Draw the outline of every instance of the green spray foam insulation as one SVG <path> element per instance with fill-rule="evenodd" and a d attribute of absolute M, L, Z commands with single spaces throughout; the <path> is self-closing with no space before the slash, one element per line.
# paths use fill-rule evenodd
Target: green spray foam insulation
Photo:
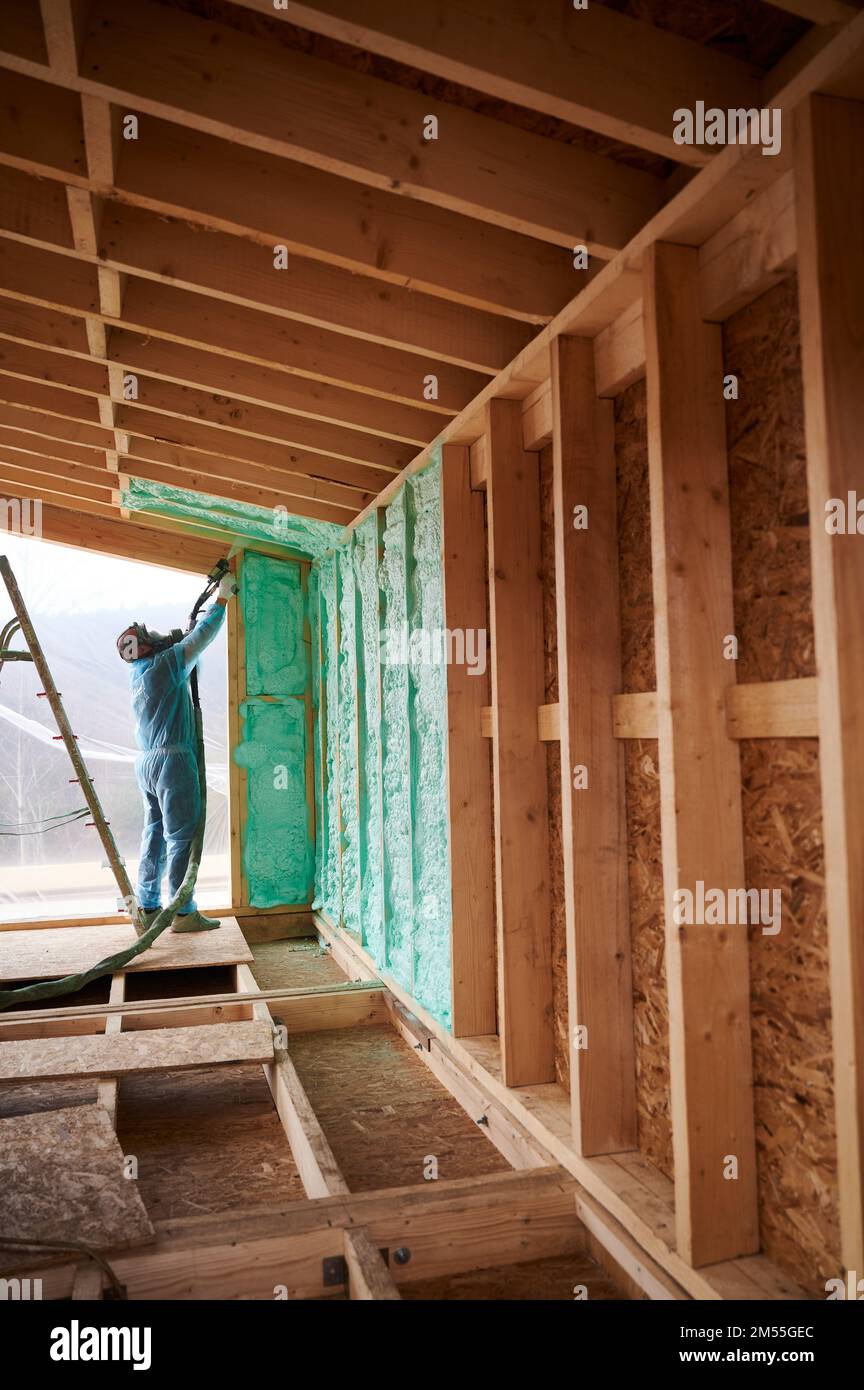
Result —
<path fill-rule="evenodd" d="M 290 514 L 290 497 L 286 498 L 285 508 L 269 508 L 216 497 L 211 495 L 138 478 L 133 476 L 121 493 L 121 505 L 131 511 L 144 511 L 204 525 L 210 525 L 235 535 L 259 540 L 313 557 L 321 555 L 336 543 L 343 528 L 335 524 Z"/>
<path fill-rule="evenodd" d="M 341 845 L 339 819 L 339 730 L 338 681 L 329 674 L 338 672 L 337 565 L 335 554 L 323 558 L 318 569 L 321 669 L 321 709 L 320 716 L 324 772 L 324 802 L 318 805 L 318 824 L 325 827 L 321 874 L 316 887 L 315 906 L 321 906 L 333 922 L 342 922 Z"/>
<path fill-rule="evenodd" d="M 378 613 L 378 533 L 377 518 L 373 513 L 354 531 L 354 572 L 359 614 L 357 636 L 358 690 L 358 734 L 360 765 L 360 840 L 362 856 L 360 913 L 363 942 L 376 962 L 384 960 L 383 833 L 381 798 L 381 692 L 378 670 L 380 635 Z"/>
<path fill-rule="evenodd" d="M 362 521 L 349 541 L 314 564 L 319 584 L 321 670 L 319 676 L 325 788 L 317 788 L 319 823 L 324 822 L 327 841 L 320 852 L 316 899 L 330 918 L 357 931 L 379 968 L 400 983 L 437 1019 L 449 1026 L 451 1007 L 450 964 L 450 891 L 446 765 L 446 669 L 435 636 L 444 629 L 440 453 L 423 471 L 411 477 L 384 510 Z"/>
<path fill-rule="evenodd" d="M 242 855 L 251 906 L 260 907 L 308 903 L 312 897 L 314 865 L 306 789 L 306 722 L 304 702 L 286 696 L 278 701 L 245 700 L 241 705 L 242 740 L 234 752 L 235 763 L 247 769 L 248 809 Z"/>
<path fill-rule="evenodd" d="M 319 649 L 320 627 L 318 618 L 319 600 L 319 575 L 316 567 L 310 567 L 307 583 L 307 622 L 310 633 L 313 742 L 314 805 L 316 831 L 314 845 L 314 881 L 316 888 L 321 883 L 327 842 L 327 821 L 322 814 L 323 796 L 323 771 L 321 662 Z"/>
<path fill-rule="evenodd" d="M 247 698 L 241 706 L 242 741 L 234 752 L 234 761 L 247 769 L 247 814 L 242 853 L 251 906 L 263 907 L 310 902 L 314 889 L 314 851 L 306 774 L 307 750 L 305 702 L 311 675 L 302 569 L 300 563 L 247 552 L 241 570 L 240 602 L 243 610 Z"/>

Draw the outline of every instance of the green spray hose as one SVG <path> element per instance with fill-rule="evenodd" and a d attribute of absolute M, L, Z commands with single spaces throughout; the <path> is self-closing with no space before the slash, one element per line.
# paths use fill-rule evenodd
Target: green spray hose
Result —
<path fill-rule="evenodd" d="M 0 991 L 0 1010 L 16 1003 L 24 1003 L 79 991 L 91 981 L 123 969 L 129 962 L 149 948 L 153 943 L 171 924 L 175 915 L 186 905 L 192 896 L 200 866 L 206 821 L 206 782 L 202 716 L 200 707 L 195 707 L 196 757 L 200 790 L 201 810 L 191 844 L 189 861 L 183 883 L 171 903 L 160 912 L 148 929 L 129 947 L 100 961 L 85 971 L 56 980 L 36 983 L 15 989 Z"/>

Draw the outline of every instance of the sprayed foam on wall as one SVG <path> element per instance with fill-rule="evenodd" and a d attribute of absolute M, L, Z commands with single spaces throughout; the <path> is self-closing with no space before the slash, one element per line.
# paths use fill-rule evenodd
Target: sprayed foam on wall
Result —
<path fill-rule="evenodd" d="M 341 862 L 341 841 L 339 821 L 339 755 L 338 683 L 332 674 L 338 670 L 336 557 L 330 554 L 320 562 L 319 581 L 320 648 L 322 653 L 321 718 L 325 788 L 323 806 L 319 806 L 319 824 L 322 820 L 326 825 L 322 872 L 317 886 L 315 905 L 322 907 L 332 921 L 342 922 Z"/>
<path fill-rule="evenodd" d="M 360 757 L 360 839 L 362 854 L 360 911 L 363 943 L 376 961 L 385 959 L 383 887 L 383 830 L 381 806 L 381 693 L 379 659 L 378 520 L 373 513 L 354 531 L 354 565 L 359 617 L 357 650 L 359 707 L 358 718 Z"/>
<path fill-rule="evenodd" d="M 242 566 L 242 602 L 246 639 L 246 688 L 249 695 L 304 695 L 308 671 L 308 654 L 304 642 L 304 598 L 300 565 L 248 551 Z"/>
<path fill-rule="evenodd" d="M 413 563 L 410 591 L 411 750 L 414 823 L 413 848 L 414 910 L 414 996 L 437 1017 L 449 1016 L 451 1004 L 450 963 L 450 893 L 448 807 L 446 777 L 447 687 L 443 645 L 445 624 L 441 572 L 442 538 L 440 464 L 436 463 L 410 478 L 406 486 L 413 517 Z"/>
<path fill-rule="evenodd" d="M 407 496 L 403 487 L 384 513 L 383 550 L 379 573 L 381 596 L 382 662 L 382 781 L 385 913 L 386 927 L 386 966 L 414 995 L 412 845 L 413 819 L 410 752 L 409 675 L 403 651 L 408 628 L 408 584 L 406 554 L 409 546 L 410 520 L 406 506 Z"/>
<path fill-rule="evenodd" d="M 336 554 L 339 623 L 338 668 L 339 764 L 342 843 L 341 871 L 342 877 L 343 921 L 348 929 L 359 933 L 361 929 L 360 904 L 360 815 L 358 773 L 358 733 L 356 601 L 353 562 L 353 537 Z"/>
<path fill-rule="evenodd" d="M 307 693 L 309 658 L 305 639 L 305 598 L 300 564 L 249 552 L 242 565 L 240 598 L 245 634 L 246 699 L 241 706 L 242 741 L 234 753 L 235 762 L 247 769 L 247 816 L 241 850 L 251 905 L 259 907 L 307 903 L 313 893 L 313 850 L 306 776 L 306 712 L 302 697 Z"/>
<path fill-rule="evenodd" d="M 314 851 L 314 880 L 316 894 L 322 879 L 326 850 L 328 829 L 327 818 L 322 814 L 323 798 L 323 749 L 321 664 L 319 651 L 320 631 L 318 615 L 319 605 L 319 574 L 316 566 L 311 566 L 307 578 L 307 627 L 310 634 L 310 646 L 313 754 L 314 814 L 315 822 Z"/>
<path fill-rule="evenodd" d="M 250 698 L 240 705 L 242 740 L 234 752 L 235 762 L 247 769 L 248 807 L 243 849 L 243 865 L 249 888 L 249 903 L 256 907 L 306 903 L 311 899 L 313 864 L 306 793 L 306 737 L 305 708 L 301 701 L 287 697 L 273 703 Z"/>
<path fill-rule="evenodd" d="M 407 988 L 415 999 L 446 1026 L 450 1020 L 450 887 L 446 771 L 446 672 L 439 643 L 444 629 L 440 473 L 440 457 L 406 483 L 383 511 L 370 516 L 355 530 L 351 544 L 319 562 L 322 666 L 320 678 L 326 785 L 318 815 L 329 827 L 338 824 L 340 800 L 342 863 L 329 845 L 321 853 L 317 899 L 332 920 L 352 927 L 354 907 L 347 899 L 359 891 L 358 925 L 364 944 L 381 970 Z M 338 899 L 344 884 L 345 906 Z"/>
<path fill-rule="evenodd" d="M 121 494 L 121 505 L 131 511 L 143 511 L 216 527 L 235 536 L 260 540 L 313 557 L 319 556 L 336 543 L 342 528 L 335 524 L 293 515 L 270 508 L 244 503 L 134 477 L 130 477 Z"/>

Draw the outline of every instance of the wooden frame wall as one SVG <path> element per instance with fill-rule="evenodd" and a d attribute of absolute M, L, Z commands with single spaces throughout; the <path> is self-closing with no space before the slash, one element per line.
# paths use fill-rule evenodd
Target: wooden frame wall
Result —
<path fill-rule="evenodd" d="M 736 738 L 811 732 L 817 707 L 824 790 L 843 1253 L 848 1267 L 864 1266 L 861 1166 L 864 1126 L 864 1005 L 859 802 L 864 760 L 855 700 L 861 681 L 864 574 L 855 536 L 827 538 L 818 525 L 826 496 L 843 496 L 857 481 L 862 368 L 857 322 L 862 314 L 861 112 L 864 101 L 864 15 L 857 13 L 766 78 L 760 98 L 782 114 L 786 140 L 780 158 L 766 158 L 758 148 L 729 145 L 648 219 L 567 304 L 441 430 L 445 465 L 487 491 L 492 632 L 492 702 L 479 730 L 492 735 L 500 994 L 497 1040 L 467 1034 L 489 1022 L 489 925 L 482 912 L 453 924 L 460 951 L 482 947 L 459 992 L 466 1036 L 439 1039 L 441 1074 L 469 1075 L 493 1096 L 504 1118 L 516 1116 L 583 1181 L 590 1194 L 697 1297 L 728 1296 L 745 1277 L 778 1291 L 752 1252 L 756 1241 L 745 970 L 739 943 L 679 938 L 668 922 L 676 1171 L 674 1205 L 660 1174 L 632 1158 L 623 965 L 604 1033 L 622 1060 L 620 1096 L 597 1103 L 591 1043 L 575 1069 L 575 1104 L 550 1087 L 551 1030 L 540 744 L 560 737 L 568 773 L 585 726 L 604 768 L 609 836 L 585 843 L 570 799 L 568 913 L 571 1020 L 583 1022 L 581 998 L 610 949 L 603 912 L 620 901 L 620 773 L 611 737 L 660 736 L 665 892 L 702 877 L 728 889 L 742 882 Z M 781 278 L 797 258 L 801 288 L 818 678 L 736 690 L 715 649 L 731 614 L 726 502 L 721 486 L 717 324 Z M 583 686 L 574 665 L 574 622 L 587 578 L 566 552 L 565 486 L 579 452 L 603 452 L 604 410 L 591 397 L 610 397 L 646 372 L 650 389 L 651 478 L 658 690 L 637 697 L 614 694 L 614 622 Z M 558 707 L 543 706 L 535 603 L 520 611 L 508 591 L 508 566 L 521 565 L 530 600 L 534 591 L 536 451 L 552 440 L 558 457 L 557 579 L 565 679 Z M 314 426 L 315 450 L 351 465 L 353 483 L 376 467 L 391 478 L 348 525 L 350 530 L 429 460 L 429 444 L 404 467 L 402 416 L 370 445 L 329 416 L 327 430 Z M 41 294 L 49 250 L 12 236 L 5 251 L 24 304 L 105 322 L 93 265 L 50 277 L 51 297 Z M 77 407 L 69 432 L 66 405 L 31 382 L 18 391 L 2 427 L 20 430 L 22 408 L 62 447 L 112 448 L 98 406 Z M 465 78 L 465 67 L 417 9 L 398 8 L 381 32 L 350 30 L 373 48 L 418 61 L 447 77 Z M 615 117 L 600 91 L 589 110 L 573 111 L 565 92 L 549 93 L 549 35 L 538 35 L 522 97 L 605 130 Z M 243 461 L 268 468 L 273 437 L 301 450 L 310 437 L 292 419 L 292 438 L 273 434 L 267 403 L 255 400 Z M 462 750 L 480 775 L 477 735 L 464 716 L 450 724 L 451 809 L 461 793 L 457 766 Z M 648 149 L 661 139 L 657 86 L 638 95 L 629 126 Z M 460 581 L 477 595 L 476 554 L 459 562 L 455 549 L 448 555 L 448 620 L 461 609 Z M 155 326 L 138 303 L 135 326 L 171 339 L 179 335 L 169 292 L 161 286 Z M 281 13 L 339 37 L 349 32 L 334 3 L 326 14 L 298 4 Z M 222 344 L 248 358 L 252 324 L 219 317 Z M 109 100 L 127 92 L 81 72 L 68 81 L 73 93 Z M 608 48 L 607 22 L 631 45 L 638 36 L 599 8 L 592 12 L 593 41 Z M 197 427 L 175 447 L 224 457 L 225 442 Z M 165 464 L 154 442 L 155 423 L 120 411 L 119 428 L 136 421 L 147 459 Z M 5 56 L 23 90 L 46 75 L 33 57 Z M 601 525 L 591 581 L 611 566 L 614 536 Z M 505 62 L 492 72 L 470 69 L 492 92 L 515 91 Z M 60 468 L 44 498 L 78 496 L 82 486 Z M 601 913 L 580 913 L 579 886 L 590 870 Z M 465 291 L 439 255 L 435 262 L 451 307 Z M 5 154 L 14 174 L 52 173 L 52 166 Z M 736 1157 L 740 1178 L 718 1189 L 717 1162 Z M 369 966 L 344 934 L 322 924 L 358 968 Z M 720 830 L 714 844 L 706 803 L 707 787 L 715 788 Z M 50 78 L 60 112 L 69 96 L 53 56 Z M 113 515 L 102 494 L 80 504 L 95 520 Z M 176 396 L 170 380 L 159 385 L 159 411 L 171 413 Z M 147 99 L 158 120 L 178 113 L 165 97 Z M 183 108 L 182 125 L 206 133 L 208 118 Z M 536 267 L 549 305 L 555 284 L 541 256 Z M 510 829 L 521 818 L 529 827 L 518 857 Z M 92 181 L 64 168 L 63 181 L 92 191 Z M 453 880 L 463 901 L 472 891 L 459 864 Z M 741 94 L 741 72 L 730 71 L 723 89 Z M 75 391 L 89 401 L 104 394 L 82 380 Z M 493 240 L 497 267 L 508 264 L 504 240 Z M 445 514 L 445 546 L 456 525 L 451 504 Z M 701 76 L 688 66 L 687 79 L 704 99 Z M 371 184 L 381 175 L 368 168 L 351 176 Z M 272 132 L 258 138 L 264 152 L 280 143 Z M 787 134 L 800 117 L 795 159 Z M 207 208 L 203 225 L 217 226 L 219 209 Z M 508 639 L 514 632 L 523 644 L 518 663 Z M 698 489 L 687 494 L 694 457 Z M 532 318 L 525 303 L 508 310 Z"/>
<path fill-rule="evenodd" d="M 844 1080 L 837 1091 L 844 1263 L 859 1268 L 861 1257 L 862 1032 L 859 879 L 853 836 L 856 779 L 843 770 L 860 764 L 852 691 L 860 684 L 862 575 L 855 539 L 827 543 L 819 525 L 825 499 L 854 489 L 860 418 L 861 348 L 848 326 L 861 311 L 860 200 L 848 207 L 841 189 L 859 185 L 864 58 L 864 16 L 856 16 L 772 97 L 786 118 L 802 110 L 796 168 L 786 152 L 779 166 L 731 147 L 675 198 L 443 435 L 449 488 L 459 497 L 467 445 L 471 486 L 487 490 L 493 678 L 490 709 L 481 711 L 481 733 L 492 739 L 494 778 L 499 969 L 498 1040 L 462 1035 L 462 1064 L 505 1087 L 503 1104 L 562 1147 L 571 1171 L 607 1183 L 602 1199 L 614 1211 L 619 1189 L 589 1155 L 607 1153 L 623 1166 L 635 1141 L 627 1058 L 631 1013 L 622 974 L 610 976 L 609 918 L 623 932 L 621 819 L 624 798 L 615 739 L 659 736 L 670 1006 L 675 1186 L 664 1250 L 694 1270 L 757 1269 L 758 1233 L 746 941 L 741 933 L 679 928 L 670 915 L 673 891 L 699 879 L 727 890 L 745 886 L 737 739 L 821 734 L 827 836 L 834 839 L 828 870 L 836 1065 Z M 735 687 L 734 663 L 724 659 L 723 639 L 734 633 L 719 323 L 787 275 L 797 258 L 802 291 L 816 616 L 820 677 Z M 535 846 L 514 882 L 502 834 L 512 788 L 500 778 L 502 726 L 529 760 L 544 740 L 560 738 L 564 784 L 585 738 L 603 766 L 605 834 L 574 821 L 572 785 L 564 799 L 570 1024 L 584 1022 L 582 999 L 598 1000 L 592 974 L 617 981 L 617 1001 L 603 1014 L 604 1044 L 618 1051 L 617 1094 L 597 1090 L 603 1062 L 588 1049 L 572 1069 L 571 1140 L 562 1143 L 560 1107 L 541 1120 L 545 1095 L 513 1061 L 529 1013 L 534 1061 L 550 1054 L 552 1020 L 534 985 L 550 941 L 541 892 L 532 922 L 533 948 L 509 958 L 502 924 L 518 909 L 527 871 L 539 880 Z M 616 570 L 614 527 L 603 521 L 614 476 L 603 400 L 647 372 L 658 691 L 626 696 L 615 689 L 614 586 L 600 582 Z M 532 566 L 532 505 L 519 492 L 524 461 L 551 440 L 555 461 L 560 700 L 557 706 L 542 705 L 542 682 L 532 701 L 494 678 L 507 667 L 508 652 L 496 651 L 495 606 L 519 543 Z M 577 566 L 567 546 L 568 507 L 594 496 L 597 553 Z M 476 730 L 450 718 L 451 799 L 463 783 L 457 757 L 474 758 Z M 475 585 L 473 552 L 448 577 L 448 623 L 458 621 L 458 583 Z M 589 631 L 585 601 L 610 605 L 601 643 Z M 525 690 L 542 635 L 526 641 L 519 690 Z M 670 1191 L 661 1175 L 642 1160 L 641 1177 L 655 1193 Z M 526 524 L 517 532 L 495 501 L 520 505 Z M 462 538 L 468 524 L 450 508 L 444 530 Z M 463 919 L 454 919 L 454 943 L 465 948 L 472 936 Z M 602 910 L 583 912 L 586 882 Z M 639 1203 L 632 1189 L 622 1200 L 634 1220 Z M 842 283 L 831 279 L 827 266 L 843 264 Z M 519 789 L 524 806 L 531 802 L 530 778 Z"/>
<path fill-rule="evenodd" d="M 248 774 L 246 768 L 237 764 L 230 752 L 241 743 L 240 733 L 241 723 L 240 708 L 246 697 L 246 639 L 242 612 L 238 601 L 229 604 L 227 609 L 228 733 L 231 905 L 232 912 L 263 912 L 277 914 L 307 914 L 312 904 L 282 904 L 269 909 L 252 908 L 249 901 L 249 886 L 243 866 L 242 849 L 248 812 Z M 304 641 L 309 653 L 306 689 L 302 699 L 306 713 L 306 791 L 308 807 L 310 843 L 315 843 L 315 750 L 312 735 L 312 652 L 308 615 L 304 613 Z M 310 561 L 294 558 L 289 561 L 300 566 L 302 587 L 305 601 Z M 244 552 L 239 552 L 235 560 L 235 573 L 238 584 L 242 582 Z M 287 561 L 286 555 L 272 556 Z"/>

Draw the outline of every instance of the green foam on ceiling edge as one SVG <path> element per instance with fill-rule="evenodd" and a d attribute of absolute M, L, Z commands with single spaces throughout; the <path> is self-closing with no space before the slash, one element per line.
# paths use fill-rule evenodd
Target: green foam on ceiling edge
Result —
<path fill-rule="evenodd" d="M 344 528 L 336 524 L 290 514 L 287 503 L 284 511 L 217 497 L 208 494 L 150 481 L 131 476 L 121 494 L 121 505 L 130 511 L 147 512 L 204 525 L 213 526 L 237 536 L 262 541 L 313 557 L 321 556 L 336 543 Z"/>

